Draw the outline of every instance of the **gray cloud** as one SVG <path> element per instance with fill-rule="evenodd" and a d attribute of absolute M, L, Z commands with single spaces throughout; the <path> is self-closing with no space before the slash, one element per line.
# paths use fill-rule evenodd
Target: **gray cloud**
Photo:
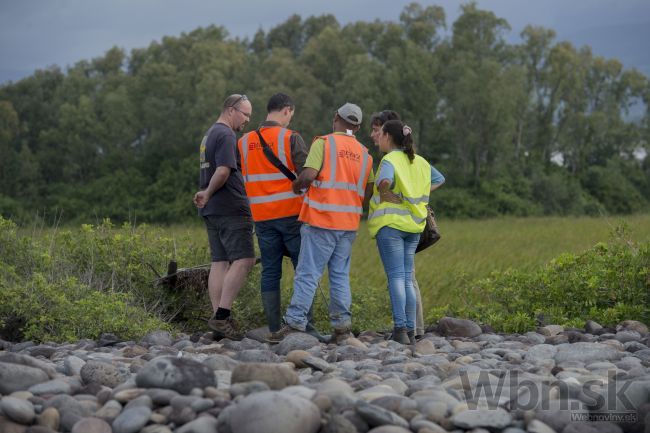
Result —
<path fill-rule="evenodd" d="M 99 56 L 114 45 L 128 49 L 147 46 L 152 40 L 159 40 L 166 35 L 175 35 L 212 24 L 225 26 L 232 36 L 251 37 L 260 26 L 266 30 L 284 21 L 292 14 L 297 13 L 303 17 L 331 13 L 342 23 L 363 20 L 397 20 L 400 12 L 411 0 L 330 0 L 326 1 L 262 0 L 231 2 L 200 0 L 114 0 L 110 1 L 88 0 L 20 0 L 0 0 L 0 83 L 21 78 L 32 73 L 36 69 L 55 64 L 64 67 L 78 61 Z M 535 24 L 556 29 L 560 39 L 568 39 L 578 44 L 591 44 L 597 54 L 620 57 L 627 66 L 637 66 L 650 73 L 648 54 L 643 46 L 650 28 L 650 3 L 646 0 L 573 0 L 569 2 L 562 0 L 483 0 L 478 2 L 480 7 L 494 11 L 497 15 L 508 20 L 513 30 L 507 38 L 513 42 L 526 24 Z M 453 0 L 434 1 L 421 4 L 439 4 L 445 8 L 449 27 L 458 15 L 461 3 Z"/>

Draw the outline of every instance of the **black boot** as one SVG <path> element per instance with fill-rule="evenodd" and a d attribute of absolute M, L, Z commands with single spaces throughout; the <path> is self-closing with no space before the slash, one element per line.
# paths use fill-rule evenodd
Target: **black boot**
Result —
<path fill-rule="evenodd" d="M 277 332 L 281 327 L 281 291 L 269 291 L 267 292 L 261 292 L 261 297 L 266 319 L 270 332 Z"/>
<path fill-rule="evenodd" d="M 392 340 L 393 340 L 399 343 L 407 345 L 410 344 L 409 337 L 408 339 L 407 333 L 407 329 L 405 328 L 401 328 L 395 327 L 393 331 Z"/>
<path fill-rule="evenodd" d="M 411 345 L 414 345 L 416 342 L 415 333 L 413 329 L 408 329 L 407 332 L 407 336 Z"/>

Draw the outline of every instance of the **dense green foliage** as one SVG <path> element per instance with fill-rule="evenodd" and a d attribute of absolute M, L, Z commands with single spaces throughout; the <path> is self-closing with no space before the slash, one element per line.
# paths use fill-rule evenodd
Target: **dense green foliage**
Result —
<path fill-rule="evenodd" d="M 633 158 L 635 149 L 647 149 L 650 127 L 648 77 L 613 60 L 595 56 L 590 49 L 555 40 L 554 30 L 530 26 L 521 33 L 521 44 L 507 44 L 508 22 L 469 3 L 448 31 L 442 7 L 412 4 L 393 22 L 356 22 L 341 26 L 332 15 L 305 18 L 293 16 L 267 32 L 260 30 L 251 40 L 230 38 L 223 27 L 204 27 L 127 53 L 117 47 L 90 61 L 82 60 L 64 71 L 57 67 L 39 71 L 26 79 L 0 87 L 0 214 L 22 221 L 44 211 L 62 210 L 65 221 L 91 222 L 107 216 L 116 221 L 178 222 L 196 216 L 190 200 L 197 183 L 198 145 L 204 132 L 215 118 L 221 102 L 228 93 L 246 92 L 254 104 L 251 128 L 262 120 L 269 95 L 282 90 L 292 95 L 298 104 L 293 126 L 307 139 L 329 131 L 333 111 L 346 100 L 358 103 L 366 114 L 388 108 L 398 110 L 414 128 L 418 150 L 446 175 L 449 183 L 432 197 L 441 216 L 487 217 L 501 214 L 516 215 L 628 213 L 647 209 L 650 196 L 650 163 Z M 358 136 L 376 153 L 367 126 Z"/>
<path fill-rule="evenodd" d="M 85 225 L 79 230 L 53 231 L 41 236 L 26 236 L 18 233 L 13 222 L 0 218 L 0 327 L 4 338 L 46 341 L 70 341 L 81 338 L 97 338 L 102 332 L 111 332 L 124 339 L 135 338 L 155 329 L 169 329 L 167 322 L 181 305 L 172 295 L 154 290 L 152 282 L 155 276 L 149 266 L 163 267 L 164 258 L 174 252 L 171 240 L 161 236 L 159 232 L 140 227 L 136 229 L 127 226 L 115 231 L 108 221 L 97 227 Z M 183 257 L 190 254 L 190 249 L 182 249 Z"/>
<path fill-rule="evenodd" d="M 594 320 L 602 324 L 611 326 L 628 319 L 650 322 L 650 242 L 637 244 L 627 240 L 620 228 L 617 236 L 611 243 L 601 243 L 580 254 L 562 254 L 543 267 L 532 271 L 510 270 L 498 272 L 467 287 L 460 296 L 465 304 L 454 307 L 444 306 L 433 309 L 429 312 L 429 320 L 448 314 L 474 319 L 490 325 L 500 332 L 523 332 L 533 329 L 538 323 L 550 323 L 581 328 L 587 320 Z"/>

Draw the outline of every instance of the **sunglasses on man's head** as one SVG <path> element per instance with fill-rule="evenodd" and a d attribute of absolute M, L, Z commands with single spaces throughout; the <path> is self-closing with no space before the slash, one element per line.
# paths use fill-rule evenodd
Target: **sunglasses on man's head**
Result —
<path fill-rule="evenodd" d="M 239 98 L 235 100 L 235 102 L 228 106 L 231 107 L 236 107 L 236 105 L 243 101 L 245 101 L 249 99 L 246 94 L 242 94 Z"/>

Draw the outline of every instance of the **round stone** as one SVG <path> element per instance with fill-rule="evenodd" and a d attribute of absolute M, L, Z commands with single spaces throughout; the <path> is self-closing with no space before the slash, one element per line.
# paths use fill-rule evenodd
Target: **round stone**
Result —
<path fill-rule="evenodd" d="M 306 333 L 298 332 L 289 334 L 281 341 L 277 347 L 277 351 L 276 352 L 280 355 L 286 355 L 290 352 L 294 350 L 306 350 L 311 348 L 320 344 L 317 338 L 313 336 Z"/>
<path fill-rule="evenodd" d="M 106 362 L 96 361 L 93 360 L 86 363 L 81 369 L 80 374 L 82 379 L 85 384 L 95 383 L 113 388 L 114 388 L 129 379 L 130 372 L 119 369 L 115 366 Z"/>
<path fill-rule="evenodd" d="M 451 422 L 456 426 L 467 430 L 477 428 L 502 429 L 508 426 L 513 421 L 510 413 L 500 408 L 494 410 L 488 409 L 481 409 L 465 410 L 453 416 Z"/>
<path fill-rule="evenodd" d="M 146 425 L 149 420 L 151 413 L 151 408 L 144 406 L 137 406 L 125 410 L 113 421 L 112 428 L 114 433 L 136 433 Z"/>
<path fill-rule="evenodd" d="M 316 433 L 320 427 L 320 410 L 312 402 L 302 398 L 273 391 L 267 391 L 247 396 L 232 409 L 229 418 L 230 426 L 236 426 L 237 433 L 257 433 L 263 431 L 268 431 L 290 433 Z"/>
<path fill-rule="evenodd" d="M 216 386 L 216 379 L 212 369 L 203 364 L 193 360 L 184 358 L 166 357 L 159 357 L 150 361 L 137 373 L 136 380 L 137 386 L 145 388 L 160 388 L 171 389 L 184 394 L 188 394 L 194 388 L 204 388 L 210 386 Z"/>
<path fill-rule="evenodd" d="M 71 433 L 112 433 L 112 429 L 110 425 L 104 421 L 98 418 L 89 417 L 78 420 L 73 427 Z"/>
<path fill-rule="evenodd" d="M 0 394 L 10 394 L 15 391 L 26 390 L 32 386 L 49 380 L 47 373 L 38 368 L 6 362 L 0 362 Z"/>
<path fill-rule="evenodd" d="M 0 408 L 4 414 L 12 420 L 21 424 L 30 425 L 35 417 L 34 405 L 28 401 L 13 397 L 3 397 L 0 401 Z"/>
<path fill-rule="evenodd" d="M 231 381 L 232 384 L 241 382 L 260 381 L 265 383 L 273 390 L 279 390 L 288 386 L 297 385 L 299 381 L 297 373 L 292 369 L 286 365 L 280 364 L 248 363 L 242 363 L 236 367 L 232 374 Z"/>
<path fill-rule="evenodd" d="M 38 425 L 43 426 L 55 431 L 59 430 L 60 420 L 60 415 L 57 409 L 53 407 L 49 407 L 44 410 L 38 417 L 37 422 Z"/>

